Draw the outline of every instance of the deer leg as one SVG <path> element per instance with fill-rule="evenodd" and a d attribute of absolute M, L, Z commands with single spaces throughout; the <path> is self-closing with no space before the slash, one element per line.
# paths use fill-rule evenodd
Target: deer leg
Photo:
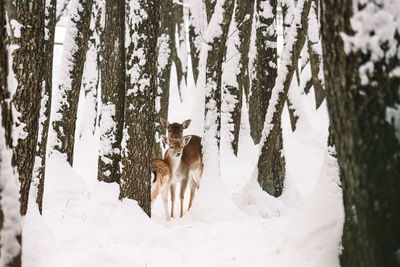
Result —
<path fill-rule="evenodd" d="M 184 216 L 183 215 L 183 204 L 184 196 L 188 182 L 187 175 L 186 177 L 183 181 L 182 179 L 180 190 L 180 202 L 181 202 L 180 217 Z"/>
<path fill-rule="evenodd" d="M 168 210 L 168 188 L 163 188 L 162 192 L 161 192 L 164 208 L 166 216 L 166 219 L 169 220 L 170 220 L 170 218 Z"/>
<path fill-rule="evenodd" d="M 175 194 L 175 185 L 171 185 L 170 187 L 171 201 L 171 216 L 173 219 L 174 215 L 174 210 Z"/>
<path fill-rule="evenodd" d="M 191 178 L 190 181 L 190 198 L 189 203 L 188 210 L 191 208 L 193 199 L 194 199 L 196 189 L 197 185 L 193 178 Z"/>

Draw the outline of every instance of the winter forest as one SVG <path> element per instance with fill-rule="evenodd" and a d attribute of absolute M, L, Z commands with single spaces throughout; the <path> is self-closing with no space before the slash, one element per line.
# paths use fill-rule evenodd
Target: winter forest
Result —
<path fill-rule="evenodd" d="M 124 266 L 153 267 L 159 266 L 276 267 L 400 266 L 400 0 L 0 0 L 0 267 Z"/>

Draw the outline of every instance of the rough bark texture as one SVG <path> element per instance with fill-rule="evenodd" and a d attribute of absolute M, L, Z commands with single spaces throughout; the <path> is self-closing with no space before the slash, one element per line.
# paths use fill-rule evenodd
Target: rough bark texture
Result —
<path fill-rule="evenodd" d="M 283 89 L 278 95 L 278 100 L 273 114 L 271 123 L 272 127 L 269 132 L 263 144 L 262 151 L 258 161 L 258 169 L 259 171 L 258 180 L 263 189 L 272 195 L 278 196 L 282 193 L 284 174 L 285 176 L 284 158 L 280 158 L 280 152 L 282 145 L 281 129 L 280 125 L 281 117 L 295 69 L 294 65 L 297 63 L 304 43 L 308 25 L 307 20 L 311 4 L 311 0 L 305 0 L 303 8 L 301 12 L 301 25 L 296 25 L 297 34 L 293 45 L 293 49 L 286 50 L 286 52 L 290 53 L 290 60 L 289 64 L 285 66 L 287 73 L 283 82 Z M 279 165 L 281 168 L 277 169 Z"/>
<path fill-rule="evenodd" d="M 141 208 L 150 216 L 151 212 L 151 202 L 150 198 L 151 174 L 150 169 L 152 149 L 154 140 L 155 106 L 155 96 L 157 88 L 156 81 L 156 66 L 157 58 L 154 52 L 156 50 L 159 16 L 158 9 L 160 2 L 157 0 L 150 1 L 140 0 L 132 7 L 129 2 L 126 2 L 127 17 L 126 32 L 125 38 L 132 36 L 128 41 L 128 46 L 126 52 L 127 75 L 126 79 L 125 116 L 122 155 L 122 171 L 120 185 L 120 198 L 129 198 L 137 200 Z M 129 14 L 140 14 L 133 21 Z M 141 16 L 139 10 L 144 11 L 148 16 Z M 136 7 L 140 9 L 131 10 Z M 134 31 L 136 35 L 132 35 Z"/>
<path fill-rule="evenodd" d="M 222 76 L 222 65 L 226 52 L 226 41 L 229 27 L 232 16 L 234 5 L 234 0 L 226 0 L 223 5 L 223 20 L 220 25 L 222 33 L 213 39 L 210 45 L 208 52 L 206 68 L 206 91 L 208 91 L 205 96 L 205 117 L 207 121 L 210 116 L 216 116 L 215 124 L 211 127 L 216 127 L 216 136 L 218 147 L 219 149 L 220 141 L 221 117 L 221 98 Z"/>
<path fill-rule="evenodd" d="M 322 84 L 323 84 L 321 79 L 319 77 L 320 68 L 321 60 L 320 56 L 316 51 L 312 49 L 312 44 L 310 40 L 308 40 L 308 51 L 310 59 L 310 65 L 311 69 L 312 79 L 311 79 L 314 90 L 316 105 L 316 109 L 318 109 L 322 103 L 325 98 L 325 94 L 326 94 Z"/>
<path fill-rule="evenodd" d="M 361 65 L 372 60 L 370 51 L 353 50 L 346 54 L 342 37 L 344 33 L 350 36 L 354 33 L 349 21 L 353 14 L 354 1 L 348 0 L 335 1 L 331 0 L 322 0 L 321 5 L 322 40 L 325 80 L 329 115 L 341 173 L 345 213 L 345 221 L 342 239 L 343 250 L 340 258 L 341 266 L 400 266 L 399 258 L 400 238 L 400 199 L 398 191 L 400 187 L 400 151 L 399 128 L 394 125 L 397 118 L 388 116 L 391 110 L 399 110 L 400 102 L 400 80 L 399 76 L 388 74 L 394 69 L 399 66 L 400 62 L 398 57 L 400 38 L 398 30 L 394 37 L 397 41 L 395 56 L 385 60 L 380 59 L 372 63 L 374 71 L 368 75 L 368 82 L 361 84 L 359 70 Z M 378 9 L 384 8 L 385 4 L 367 1 Z M 382 49 L 388 49 L 383 42 Z"/>
<path fill-rule="evenodd" d="M 124 118 L 125 84 L 125 50 L 124 46 L 125 42 L 125 20 L 125 3 L 119 0 L 107 0 L 105 6 L 105 23 L 103 31 L 101 35 L 101 49 L 100 53 L 102 59 L 100 63 L 101 81 L 101 96 L 100 133 L 100 149 L 98 165 L 98 180 L 108 182 L 118 182 L 120 177 L 121 143 L 122 139 Z"/>
<path fill-rule="evenodd" d="M 232 118 L 234 127 L 233 132 L 233 137 L 232 146 L 234 154 L 237 156 L 239 139 L 241 120 L 242 101 L 243 93 L 247 96 L 250 88 L 250 82 L 248 66 L 249 60 L 249 52 L 250 40 L 254 9 L 254 2 L 249 3 L 247 0 L 238 0 L 236 5 L 235 16 L 235 20 L 237 24 L 238 29 L 238 33 L 240 44 L 237 48 L 240 54 L 240 71 L 236 78 L 238 84 L 238 88 L 228 88 L 230 94 L 235 96 L 237 102 L 235 105 L 234 109 L 231 113 Z"/>
<path fill-rule="evenodd" d="M 40 214 L 42 214 L 42 205 L 44 188 L 45 174 L 45 168 L 47 152 L 47 142 L 50 119 L 50 115 L 52 91 L 53 54 L 56 18 L 56 0 L 51 0 L 48 6 L 45 7 L 47 11 L 45 16 L 45 24 L 44 26 L 48 34 L 44 41 L 43 53 L 43 83 L 44 85 L 42 89 L 41 100 L 41 112 L 39 120 L 41 132 L 39 132 L 36 156 L 40 158 L 40 162 L 35 162 L 39 165 L 34 167 L 34 176 L 37 181 L 33 181 L 33 184 L 37 186 L 37 191 L 36 202 L 37 202 Z"/>
<path fill-rule="evenodd" d="M 78 34 L 76 34 L 74 42 L 76 47 L 72 47 L 73 51 L 71 55 L 71 64 L 72 64 L 69 75 L 71 82 L 70 87 L 61 81 L 59 88 L 61 92 L 65 93 L 65 101 L 57 112 L 61 114 L 60 119 L 53 121 L 53 126 L 57 136 L 59 143 L 56 144 L 55 149 L 67 155 L 67 160 L 72 167 L 73 161 L 73 157 L 75 137 L 76 117 L 83 73 L 84 66 L 88 44 L 90 27 L 90 21 L 93 4 L 93 0 L 79 0 L 80 7 L 76 15 L 77 20 L 73 18 L 71 27 L 76 28 Z"/>
<path fill-rule="evenodd" d="M 21 1 L 16 2 L 17 12 L 16 18 L 18 22 L 22 24 L 20 38 L 14 38 L 13 42 L 20 47 L 13 52 L 14 61 L 12 67 L 18 84 L 11 103 L 19 115 L 14 120 L 14 124 L 19 130 L 19 138 L 15 147 L 13 153 L 13 160 L 16 164 L 20 182 L 21 204 L 21 214 L 25 215 L 27 208 L 28 198 L 36 152 L 38 130 L 41 92 L 42 90 L 42 81 L 44 29 L 44 6 L 42 2 L 38 1 Z"/>
<path fill-rule="evenodd" d="M 271 97 L 271 92 L 274 86 L 277 75 L 277 35 L 274 23 L 276 15 L 277 0 L 268 1 L 256 0 L 256 14 L 257 18 L 256 31 L 256 43 L 257 55 L 255 61 L 255 67 L 256 73 L 255 78 L 252 82 L 252 86 L 249 99 L 249 112 L 250 134 L 255 144 L 260 143 L 264 123 L 269 101 Z M 268 5 L 271 9 L 271 12 L 266 13 L 274 15 L 270 17 L 264 17 L 263 14 L 264 8 L 268 8 Z"/>
<path fill-rule="evenodd" d="M 175 6 L 173 7 L 173 0 L 162 0 L 160 6 L 160 26 L 158 32 L 158 43 L 157 48 L 158 52 L 157 75 L 157 82 L 156 111 L 155 123 L 156 139 L 153 146 L 153 157 L 157 157 L 162 158 L 161 144 L 162 145 L 161 135 L 165 134 L 165 130 L 161 123 L 161 118 L 166 119 L 168 118 L 169 95 L 170 79 L 172 60 L 176 60 L 180 61 L 176 54 L 175 37 L 175 26 L 173 16 L 175 17 Z"/>

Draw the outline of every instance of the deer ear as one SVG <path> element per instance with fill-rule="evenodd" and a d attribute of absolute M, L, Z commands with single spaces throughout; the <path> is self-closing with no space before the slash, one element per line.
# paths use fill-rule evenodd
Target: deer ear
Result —
<path fill-rule="evenodd" d="M 169 140 L 167 136 L 163 135 L 162 134 L 162 139 L 165 144 L 169 145 Z"/>
<path fill-rule="evenodd" d="M 184 129 L 188 128 L 191 122 L 191 120 L 189 119 L 187 120 L 185 120 L 182 124 L 182 128 Z"/>
<path fill-rule="evenodd" d="M 160 121 L 161 121 L 161 125 L 166 129 L 167 129 L 169 125 L 168 121 L 163 118 L 161 118 Z"/>
<path fill-rule="evenodd" d="M 188 136 L 184 136 L 183 139 L 183 145 L 186 146 L 190 141 L 192 137 L 191 135 L 186 135 Z"/>

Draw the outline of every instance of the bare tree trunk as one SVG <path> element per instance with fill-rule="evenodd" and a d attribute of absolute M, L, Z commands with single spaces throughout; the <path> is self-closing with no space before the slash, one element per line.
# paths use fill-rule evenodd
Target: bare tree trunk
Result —
<path fill-rule="evenodd" d="M 53 126 L 57 136 L 57 141 L 54 148 L 62 153 L 66 154 L 68 163 L 72 166 L 73 162 L 73 156 L 75 139 L 76 117 L 80 90 L 89 37 L 91 12 L 93 4 L 93 0 L 76 0 L 75 9 L 71 11 L 71 21 L 65 42 L 66 48 L 64 51 L 63 59 L 62 76 L 60 78 L 59 90 L 55 105 L 55 117 L 53 121 Z"/>
<path fill-rule="evenodd" d="M 122 145 L 122 165 L 120 187 L 120 198 L 129 198 L 137 200 L 140 207 L 150 216 L 151 212 L 150 187 L 150 182 L 151 178 L 150 167 L 155 130 L 154 132 L 155 95 L 157 90 L 156 77 L 156 65 L 157 59 L 154 52 L 157 44 L 157 34 L 159 18 L 158 9 L 160 2 L 156 0 L 148 1 L 144 0 L 126 1 L 126 31 L 125 38 L 128 45 L 126 52 L 126 60 L 127 72 L 126 81 L 125 112 L 124 131 Z M 142 10 L 148 15 L 146 16 L 139 15 Z"/>
<path fill-rule="evenodd" d="M 343 249 L 340 258 L 341 266 L 399 266 L 400 230 L 400 199 L 399 194 L 400 178 L 400 97 L 399 93 L 400 77 L 398 70 L 400 63 L 399 53 L 400 49 L 400 33 L 397 26 L 399 15 L 392 7 L 393 3 L 370 1 L 355 3 L 349 0 L 334 1 L 330 0 L 322 0 L 321 5 L 322 43 L 324 59 L 324 69 L 329 115 L 336 147 L 342 182 L 345 218 L 342 240 Z M 378 26 L 370 23 L 375 18 L 380 17 L 383 13 L 386 19 Z M 357 25 L 349 22 L 352 17 L 358 17 Z M 362 66 L 370 66 L 371 71 L 366 71 Z M 371 42 L 382 44 L 375 48 Z"/>
<path fill-rule="evenodd" d="M 260 142 L 265 117 L 271 96 L 271 91 L 274 86 L 277 75 L 277 36 L 275 24 L 277 0 L 268 1 L 256 0 L 256 41 L 257 53 L 255 61 L 255 69 L 256 73 L 255 78 L 252 82 L 252 86 L 249 99 L 249 118 L 251 134 L 253 140 L 256 145 Z M 269 17 L 265 17 L 265 14 L 272 15 Z"/>
<path fill-rule="evenodd" d="M 43 86 L 41 94 L 41 102 L 39 122 L 38 139 L 35 164 L 34 164 L 32 184 L 35 190 L 31 191 L 36 195 L 33 196 L 36 200 L 40 214 L 42 214 L 42 204 L 44 188 L 45 174 L 45 167 L 47 155 L 47 141 L 49 128 L 52 90 L 53 55 L 56 18 L 56 0 L 47 0 L 45 3 L 45 14 L 44 23 L 45 31 L 43 53 L 43 60 L 44 64 L 43 75 Z"/>
<path fill-rule="evenodd" d="M 217 2 L 217 0 L 206 0 L 204 1 L 205 3 L 207 18 L 207 23 L 209 23 L 213 14 L 214 14 L 215 6 Z"/>
<path fill-rule="evenodd" d="M 216 137 L 218 149 L 220 145 L 221 113 L 221 98 L 222 76 L 222 65 L 226 51 L 226 40 L 234 6 L 234 0 L 225 0 L 222 7 L 224 11 L 222 20 L 219 25 L 221 28 L 221 34 L 214 36 L 213 40 L 210 40 L 210 48 L 208 52 L 206 68 L 206 82 L 205 89 L 206 87 L 205 102 L 205 132 L 212 132 L 212 135 Z"/>
<path fill-rule="evenodd" d="M 105 25 L 101 37 L 101 60 L 100 64 L 101 78 L 101 98 L 100 129 L 100 146 L 98 166 L 98 179 L 107 182 L 118 182 L 120 175 L 121 149 L 121 144 L 123 132 L 125 91 L 125 20 L 125 3 L 119 0 L 108 0 L 105 5 Z"/>
<path fill-rule="evenodd" d="M 293 36 L 287 42 L 283 50 L 280 66 L 275 85 L 272 91 L 271 98 L 268 108 L 263 131 L 261 153 L 258 162 L 258 180 L 261 186 L 266 185 L 264 190 L 275 196 L 280 195 L 283 187 L 284 169 L 277 174 L 274 173 L 276 166 L 271 159 L 280 156 L 280 152 L 277 148 L 282 140 L 280 134 L 281 129 L 280 125 L 281 117 L 295 69 L 294 65 L 297 63 L 304 43 L 308 25 L 307 20 L 312 0 L 299 1 L 297 6 L 299 14 L 294 13 L 294 21 L 291 26 L 288 33 Z M 281 162 L 281 166 L 284 166 L 284 162 Z"/>
<path fill-rule="evenodd" d="M 156 130 L 155 141 L 153 147 L 153 157 L 162 157 L 161 145 L 162 145 L 161 135 L 165 134 L 165 130 L 161 124 L 161 118 L 168 119 L 169 93 L 172 60 L 179 60 L 176 53 L 175 38 L 175 26 L 173 18 L 173 0 L 162 0 L 160 6 L 160 27 L 158 31 L 158 43 L 157 47 L 158 51 L 157 72 L 157 82 L 156 111 L 155 132 Z M 177 75 L 183 75 L 182 73 Z"/>

